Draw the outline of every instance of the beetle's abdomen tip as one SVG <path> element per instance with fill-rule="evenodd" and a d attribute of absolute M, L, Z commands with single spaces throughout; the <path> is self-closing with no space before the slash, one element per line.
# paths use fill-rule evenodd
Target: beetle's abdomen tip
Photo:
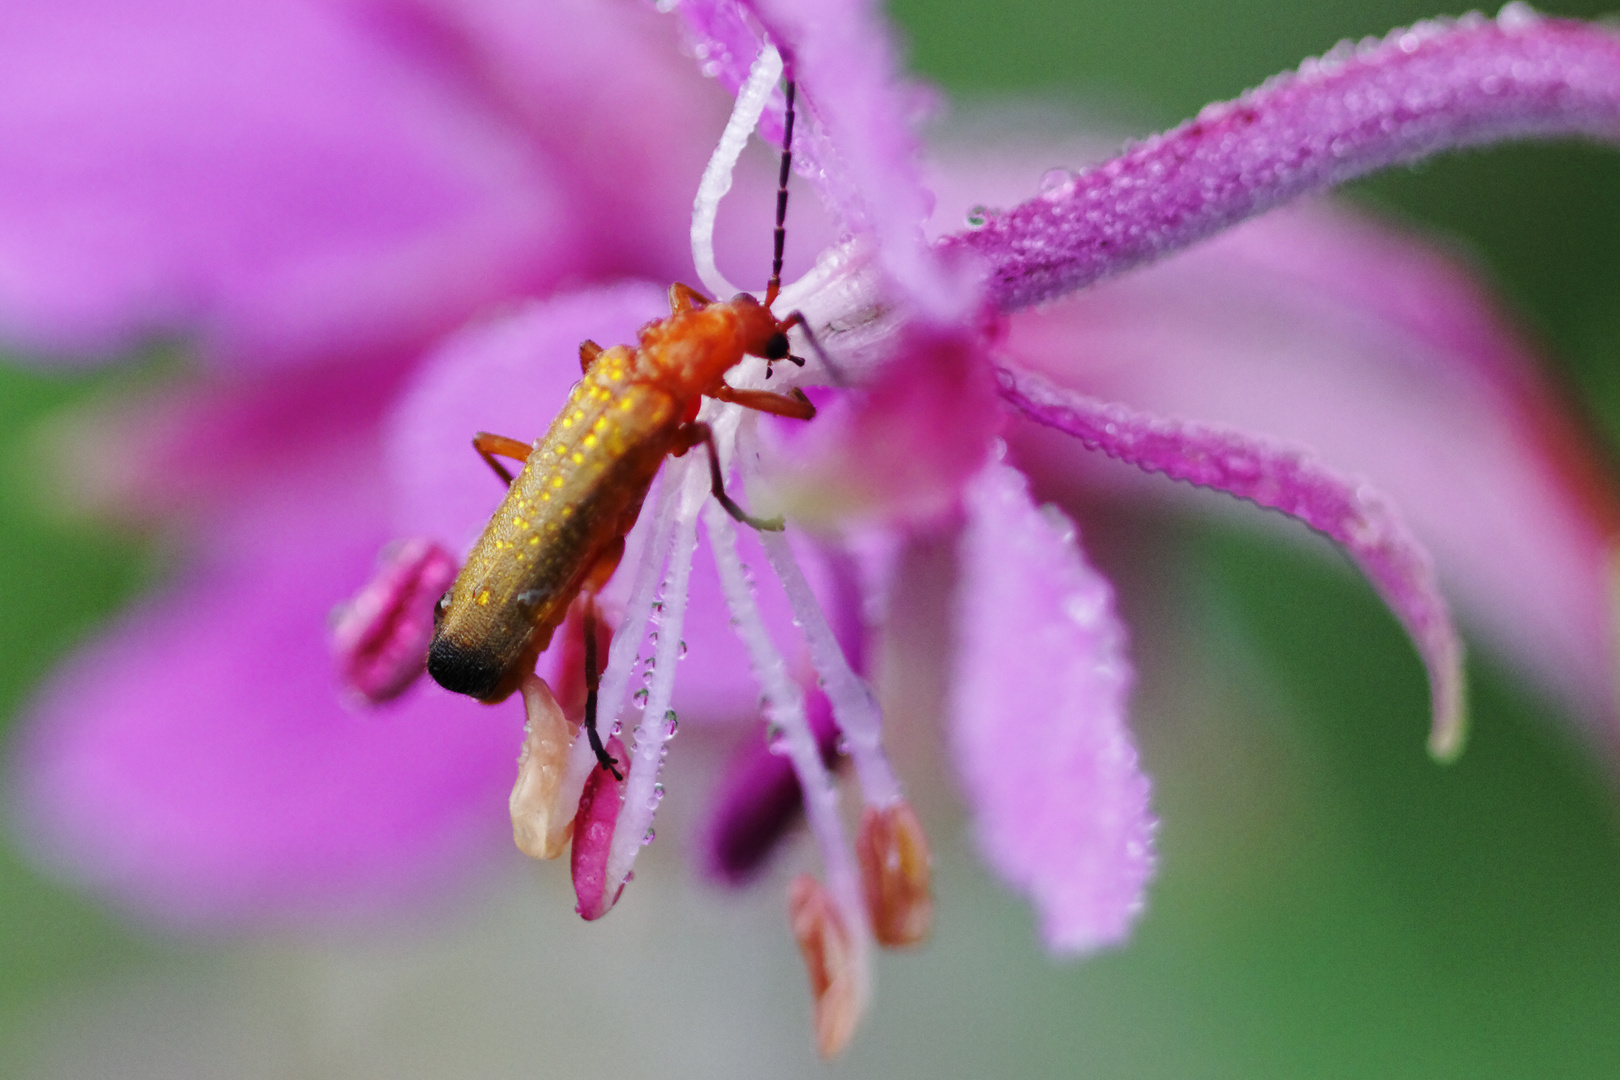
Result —
<path fill-rule="evenodd" d="M 505 667 L 489 651 L 470 648 L 448 636 L 440 634 L 435 636 L 429 650 L 427 669 L 431 677 L 445 689 L 483 700 L 490 698 L 501 684 L 506 673 Z"/>

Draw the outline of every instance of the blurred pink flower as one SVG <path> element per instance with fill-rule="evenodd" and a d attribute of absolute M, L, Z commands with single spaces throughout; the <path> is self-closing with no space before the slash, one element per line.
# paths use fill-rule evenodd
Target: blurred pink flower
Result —
<path fill-rule="evenodd" d="M 673 21 L 615 3 L 556 3 L 530 23 L 506 7 L 459 2 L 108 5 L 84 1 L 1 15 L 0 325 L 13 341 L 60 356 L 121 350 L 152 333 L 184 333 L 208 365 L 195 382 L 120 418 L 94 477 L 144 508 L 191 513 L 200 554 L 173 585 L 81 652 L 45 688 L 17 748 L 17 798 L 35 849 L 81 883 L 168 921 L 229 925 L 364 908 L 448 879 L 502 841 L 519 721 L 425 686 L 373 714 L 340 707 L 321 629 L 331 602 L 356 590 L 384 541 L 406 535 L 464 547 L 500 492 L 465 441 L 474 429 L 531 434 L 574 377 L 578 341 L 629 341 L 685 266 L 686 205 L 721 120 L 703 83 L 677 61 Z M 1106 164 L 1066 177 L 981 228 L 928 243 L 925 222 L 1028 195 L 1030 161 L 960 161 L 941 171 L 934 209 L 908 125 L 927 96 L 899 81 L 881 24 L 856 2 L 678 5 L 705 66 L 734 90 L 767 32 L 788 54 L 807 106 L 799 153 L 847 239 L 791 295 L 860 390 L 837 397 L 768 480 L 821 525 L 857 523 L 891 557 L 919 535 L 949 535 L 956 553 L 947 728 L 986 861 L 1035 904 L 1049 946 L 1074 953 L 1125 935 L 1152 867 L 1148 790 L 1125 724 L 1131 671 L 1109 584 L 1084 560 L 1069 518 L 1039 508 L 1016 464 L 1053 492 L 1094 480 L 1068 436 L 1130 463 L 1283 510 L 1340 542 L 1409 629 L 1430 670 L 1437 751 L 1461 737 L 1460 653 L 1427 559 L 1482 633 L 1589 717 L 1608 720 L 1610 503 L 1571 471 L 1585 453 L 1556 433 L 1527 351 L 1464 272 L 1404 238 L 1316 207 L 1241 226 L 1189 255 L 1063 300 L 1068 293 L 1368 169 L 1492 137 L 1620 131 L 1620 47 L 1606 31 L 1522 14 L 1404 31 L 1369 49 L 1333 54 Z M 677 702 L 682 718 L 751 711 L 759 691 L 726 649 L 727 604 L 698 559 Z M 740 875 L 779 823 L 791 777 L 768 753 L 729 783 L 716 834 L 747 857 L 711 850 L 710 864 Z M 849 555 L 834 543 L 817 585 L 848 653 L 860 648 Z M 785 631 L 789 599 L 764 593 L 763 624 Z M 763 249 L 764 227 L 722 236 Z"/>

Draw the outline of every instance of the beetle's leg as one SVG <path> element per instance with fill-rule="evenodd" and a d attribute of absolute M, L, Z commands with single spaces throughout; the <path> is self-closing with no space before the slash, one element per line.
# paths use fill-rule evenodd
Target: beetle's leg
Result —
<path fill-rule="evenodd" d="M 599 555 L 588 574 L 582 590 L 583 603 L 582 622 L 583 627 L 586 698 L 584 725 L 591 748 L 601 766 L 613 774 L 616 780 L 623 780 L 623 774 L 616 768 L 617 760 L 608 754 L 597 727 L 598 692 L 601 673 L 598 656 L 596 595 L 612 575 L 623 555 L 625 542 L 621 535 Z"/>
<path fill-rule="evenodd" d="M 785 394 L 759 390 L 737 389 L 721 382 L 708 393 L 711 397 L 758 411 L 799 420 L 810 420 L 816 415 L 816 407 L 797 387 Z"/>
<path fill-rule="evenodd" d="M 590 366 L 604 350 L 603 348 L 592 340 L 586 339 L 579 345 L 579 354 L 582 373 L 588 373 Z"/>
<path fill-rule="evenodd" d="M 685 425 L 678 431 L 676 444 L 672 451 L 675 456 L 681 456 L 692 447 L 701 443 L 707 447 L 711 478 L 711 492 L 716 499 L 735 520 L 762 531 L 782 531 L 785 525 L 784 520 L 780 516 L 768 519 L 754 517 L 746 513 L 725 491 L 719 461 L 719 457 L 712 431 L 708 424 L 701 422 L 693 422 Z"/>
<path fill-rule="evenodd" d="M 597 712 L 600 672 L 598 664 L 596 631 L 597 611 L 594 593 L 586 597 L 582 620 L 584 635 L 585 670 L 587 694 L 584 725 L 590 746 L 600 766 L 608 770 L 616 780 L 622 781 L 625 777 L 616 767 L 617 759 L 608 754 L 597 727 Z"/>
<path fill-rule="evenodd" d="M 712 305 L 714 301 L 706 297 L 691 287 L 681 283 L 673 283 L 669 290 L 669 301 L 672 314 L 679 314 L 687 310 L 696 310 Z"/>
<path fill-rule="evenodd" d="M 485 432 L 477 432 L 473 440 L 473 447 L 509 487 L 513 481 L 513 475 L 507 468 L 496 460 L 496 454 L 520 461 L 526 461 L 533 447 L 518 440 Z"/>
<path fill-rule="evenodd" d="M 795 327 L 799 328 L 827 370 L 836 385 L 843 387 L 849 385 L 839 366 L 834 363 L 813 334 L 802 311 L 795 311 L 788 314 L 778 325 L 778 329 L 784 332 Z M 804 362 L 802 358 L 790 356 L 786 358 L 802 367 Z"/>

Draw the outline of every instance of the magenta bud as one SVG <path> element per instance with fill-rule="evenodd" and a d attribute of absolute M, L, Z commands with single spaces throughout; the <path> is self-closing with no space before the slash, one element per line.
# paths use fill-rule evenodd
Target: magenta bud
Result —
<path fill-rule="evenodd" d="M 434 629 L 434 606 L 454 581 L 458 568 L 455 560 L 439 545 L 423 538 L 392 542 L 380 553 L 376 574 L 353 598 L 334 609 L 331 622 L 332 650 L 340 683 L 347 691 L 369 703 L 380 703 L 401 695 L 423 671 Z"/>

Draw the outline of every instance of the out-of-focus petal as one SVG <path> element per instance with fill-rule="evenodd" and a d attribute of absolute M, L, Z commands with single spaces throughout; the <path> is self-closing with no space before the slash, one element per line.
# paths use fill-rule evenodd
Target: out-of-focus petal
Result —
<path fill-rule="evenodd" d="M 423 685 L 388 707 L 349 712 L 340 705 L 324 636 L 329 606 L 364 580 L 387 532 L 376 491 L 363 484 L 330 483 L 257 508 L 230 525 L 213 562 L 136 612 L 58 671 L 31 711 L 15 754 L 11 791 L 23 832 L 43 859 L 80 883 L 162 921 L 207 927 L 359 912 L 405 901 L 456 880 L 478 859 L 505 847 L 504 809 L 522 724 L 521 708 L 487 708 Z"/>
<path fill-rule="evenodd" d="M 1004 395 L 1028 417 L 1078 438 L 1083 445 L 1148 471 L 1228 493 L 1289 514 L 1336 541 L 1355 560 L 1408 631 L 1427 667 L 1431 689 L 1431 753 L 1449 759 L 1461 751 L 1465 725 L 1461 645 L 1435 578 L 1432 560 L 1385 497 L 1365 483 L 1340 475 L 1305 452 L 1222 427 L 1157 417 L 1058 388 L 1040 377 L 1003 368 L 999 373 Z"/>
<path fill-rule="evenodd" d="M 604 280 L 627 276 L 686 280 L 692 273 L 686 233 L 693 192 L 731 104 L 725 95 L 703 78 L 677 46 L 679 23 L 641 0 L 548 0 L 544 3 L 512 3 L 483 0 L 385 0 L 386 28 L 456 76 L 458 84 L 478 97 L 485 113 L 514 125 L 547 158 L 562 164 L 555 181 L 568 191 L 574 229 L 588 240 L 572 253 L 569 278 Z M 769 202 L 762 202 L 757 216 L 761 255 L 769 255 Z"/>
<path fill-rule="evenodd" d="M 1612 716 L 1610 585 L 1617 515 L 1613 496 L 1594 481 L 1597 457 L 1572 434 L 1580 428 L 1536 379 L 1530 350 L 1468 274 L 1430 250 L 1365 221 L 1316 208 L 1271 215 L 1162 265 L 1011 320 L 1005 351 L 1019 364 L 1069 388 L 1151 412 L 1206 421 L 1308 447 L 1335 470 L 1363 477 L 1389 496 L 1435 559 L 1441 582 L 1467 622 L 1556 697 L 1596 724 Z M 1019 434 L 1018 457 L 1050 486 L 1080 468 L 1066 446 Z"/>
<path fill-rule="evenodd" d="M 1139 910 L 1153 866 L 1149 788 L 1125 722 L 1131 671 L 1109 584 L 1083 561 L 1070 522 L 1031 503 L 1023 478 L 1006 466 L 992 463 L 966 490 L 966 524 L 959 547 L 960 569 L 950 720 L 952 749 L 985 859 L 1011 886 L 1032 899 L 1047 943 L 1056 952 L 1079 953 L 1122 940 Z"/>
<path fill-rule="evenodd" d="M 487 299 L 552 281 L 571 264 L 579 239 L 555 163 L 537 155 L 444 69 L 389 38 L 361 9 L 311 0 L 154 0 L 138 4 L 67 0 L 53 4 L 6 3 L 0 13 L 0 271 L 0 328 L 14 347 L 53 353 L 110 352 L 148 334 L 181 331 L 201 335 L 208 356 L 234 366 L 279 366 L 321 356 L 369 354 L 410 347 L 454 325 Z"/>

